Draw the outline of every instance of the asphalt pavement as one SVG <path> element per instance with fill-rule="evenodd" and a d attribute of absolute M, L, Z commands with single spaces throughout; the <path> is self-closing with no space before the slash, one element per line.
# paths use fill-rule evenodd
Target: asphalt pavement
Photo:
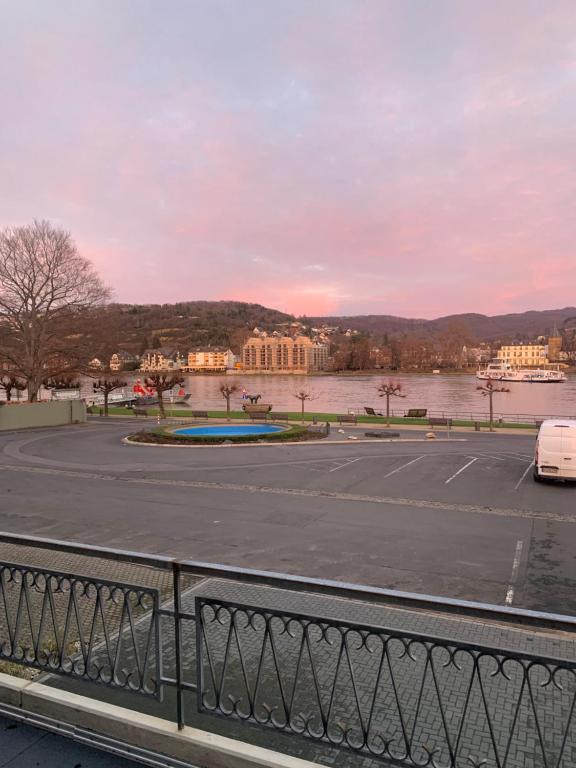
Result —
<path fill-rule="evenodd" d="M 75 743 L 72 739 L 0 716 L 0 768 L 136 768 L 139 763 L 97 750 L 87 745 Z"/>
<path fill-rule="evenodd" d="M 442 432 L 435 441 L 425 440 L 423 431 L 402 431 L 400 441 L 361 441 L 364 430 L 350 428 L 332 434 L 335 442 L 272 445 L 172 448 L 125 445 L 121 439 L 134 428 L 128 423 L 96 421 L 84 426 L 0 435 L 0 530 L 222 563 L 563 613 L 576 611 L 576 486 L 534 483 L 530 474 L 535 434 L 454 433 L 450 442 Z"/>

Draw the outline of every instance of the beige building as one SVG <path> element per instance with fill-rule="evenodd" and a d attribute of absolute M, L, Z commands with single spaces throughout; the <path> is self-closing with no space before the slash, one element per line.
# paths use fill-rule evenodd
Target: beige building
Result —
<path fill-rule="evenodd" d="M 247 371 L 276 372 L 288 372 L 306 373 L 325 370 L 328 358 L 328 345 L 313 342 L 310 338 L 304 336 L 284 337 L 252 337 L 244 344 L 241 360 L 243 369 Z"/>
<path fill-rule="evenodd" d="M 546 346 L 542 344 L 515 344 L 501 347 L 498 354 L 498 358 L 513 366 L 531 368 L 544 366 L 548 364 Z"/>
<path fill-rule="evenodd" d="M 235 364 L 235 356 L 231 350 L 221 347 L 208 347 L 194 349 L 188 353 L 188 357 L 186 370 L 197 372 L 224 372 L 229 369 L 233 369 Z"/>

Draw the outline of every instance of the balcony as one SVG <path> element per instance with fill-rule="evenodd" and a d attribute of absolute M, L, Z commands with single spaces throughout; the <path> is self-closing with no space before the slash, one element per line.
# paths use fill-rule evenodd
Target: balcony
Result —
<path fill-rule="evenodd" d="M 568 767 L 576 763 L 574 708 L 576 701 L 574 618 L 242 569 L 0 533 L 0 663 L 4 672 L 27 670 L 26 679 L 0 675 L 0 714 L 52 730 L 148 765 L 257 766 L 304 766 L 319 763 L 366 768 L 379 765 L 483 768 Z"/>

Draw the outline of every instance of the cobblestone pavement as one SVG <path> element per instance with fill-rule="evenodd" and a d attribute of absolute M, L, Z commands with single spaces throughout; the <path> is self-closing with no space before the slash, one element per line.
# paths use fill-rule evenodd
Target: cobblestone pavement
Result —
<path fill-rule="evenodd" d="M 302 730 L 304 723 L 316 734 L 326 732 L 333 741 L 345 735 L 356 744 L 366 741 L 366 751 L 381 752 L 388 743 L 391 754 L 402 755 L 409 741 L 415 763 L 424 763 L 430 751 L 439 765 L 449 764 L 451 745 L 457 766 L 482 764 L 487 768 L 535 768 L 546 765 L 573 766 L 576 761 L 576 741 L 571 720 L 576 693 L 575 670 L 513 659 L 514 653 L 558 659 L 575 659 L 576 643 L 572 636 L 558 632 L 536 632 L 473 620 L 460 620 L 423 611 L 411 611 L 271 589 L 252 588 L 223 581 L 208 581 L 192 590 L 219 602 L 272 608 L 280 615 L 266 622 L 262 613 L 240 610 L 233 615 L 228 608 L 206 607 L 204 669 L 206 700 L 210 707 L 266 720 L 272 708 L 279 726 Z M 379 627 L 400 633 L 450 639 L 449 647 L 440 642 L 428 647 L 414 639 L 393 639 Z M 511 651 L 509 658 L 456 649 L 458 642 Z M 282 612 L 335 620 L 331 626 L 282 618 Z M 330 759 L 336 764 L 369 764 L 368 758 L 354 758 L 342 751 Z M 344 637 L 337 622 L 376 628 L 364 633 L 353 629 Z M 325 748 L 307 747 L 313 759 L 329 759 Z M 289 699 L 292 716 L 285 712 L 285 701 Z"/>
<path fill-rule="evenodd" d="M 196 596 L 222 602 L 247 605 L 258 609 L 251 622 L 242 610 L 235 615 L 235 632 L 230 633 L 230 615 L 225 608 L 215 623 L 208 607 L 206 637 L 219 689 L 218 703 L 228 712 L 234 701 L 240 715 L 255 713 L 264 720 L 267 706 L 275 709 L 276 722 L 285 726 L 280 685 L 292 700 L 290 724 L 297 730 L 305 720 L 313 733 L 321 730 L 323 717 L 330 737 L 337 740 L 344 729 L 356 743 L 366 731 L 368 747 L 377 753 L 387 742 L 394 755 L 403 752 L 405 727 L 416 761 L 426 761 L 426 749 L 435 750 L 437 765 L 448 765 L 450 741 L 458 768 L 485 761 L 485 768 L 537 768 L 548 765 L 572 768 L 576 758 L 571 710 L 576 690 L 574 672 L 556 669 L 558 663 L 534 664 L 526 677 L 522 660 L 496 661 L 492 655 L 476 657 L 468 651 L 456 651 L 454 645 L 470 643 L 518 654 L 570 660 L 576 658 L 576 641 L 568 632 L 530 631 L 519 627 L 353 601 L 246 585 L 224 580 L 205 580 L 189 587 L 183 597 L 183 610 L 193 612 Z M 190 725 L 339 768 L 375 768 L 383 762 L 366 754 L 358 754 L 277 730 L 198 713 L 195 694 L 187 695 L 186 720 Z M 163 702 L 143 701 L 127 695 L 93 687 L 89 694 L 173 720 L 175 711 L 174 689 L 167 687 Z M 196 681 L 196 621 L 182 622 L 186 680 Z M 309 632 L 310 649 L 302 655 L 302 624 L 283 624 L 282 613 L 313 617 Z M 162 637 L 165 674 L 174 674 L 173 637 L 168 624 Z M 203 660 L 206 700 L 209 706 L 216 704 L 215 688 L 205 654 Z M 281 617 L 272 620 L 267 643 L 260 611 L 270 608 Z M 428 655 L 425 645 L 413 635 L 450 639 L 448 650 L 440 640 Z M 365 636 L 353 629 L 343 645 L 340 624 L 376 628 Z M 87 687 L 52 677 L 48 683 L 87 694 Z M 389 639 L 389 632 L 412 636 L 409 652 L 401 639 Z M 388 640 L 389 661 L 381 665 L 383 640 Z M 320 617 L 334 623 L 326 630 L 314 617 Z M 275 644 L 276 659 L 272 656 L 271 636 Z M 537 728 L 541 731 L 545 762 Z M 564 731 L 569 735 L 562 748 Z"/>

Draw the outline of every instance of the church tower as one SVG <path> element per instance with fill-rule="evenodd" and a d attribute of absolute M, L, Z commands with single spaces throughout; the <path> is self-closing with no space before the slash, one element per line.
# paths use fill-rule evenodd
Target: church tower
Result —
<path fill-rule="evenodd" d="M 548 360 L 551 362 L 558 362 L 560 358 L 560 352 L 562 348 L 562 338 L 555 322 L 554 328 L 552 333 L 548 339 Z"/>

